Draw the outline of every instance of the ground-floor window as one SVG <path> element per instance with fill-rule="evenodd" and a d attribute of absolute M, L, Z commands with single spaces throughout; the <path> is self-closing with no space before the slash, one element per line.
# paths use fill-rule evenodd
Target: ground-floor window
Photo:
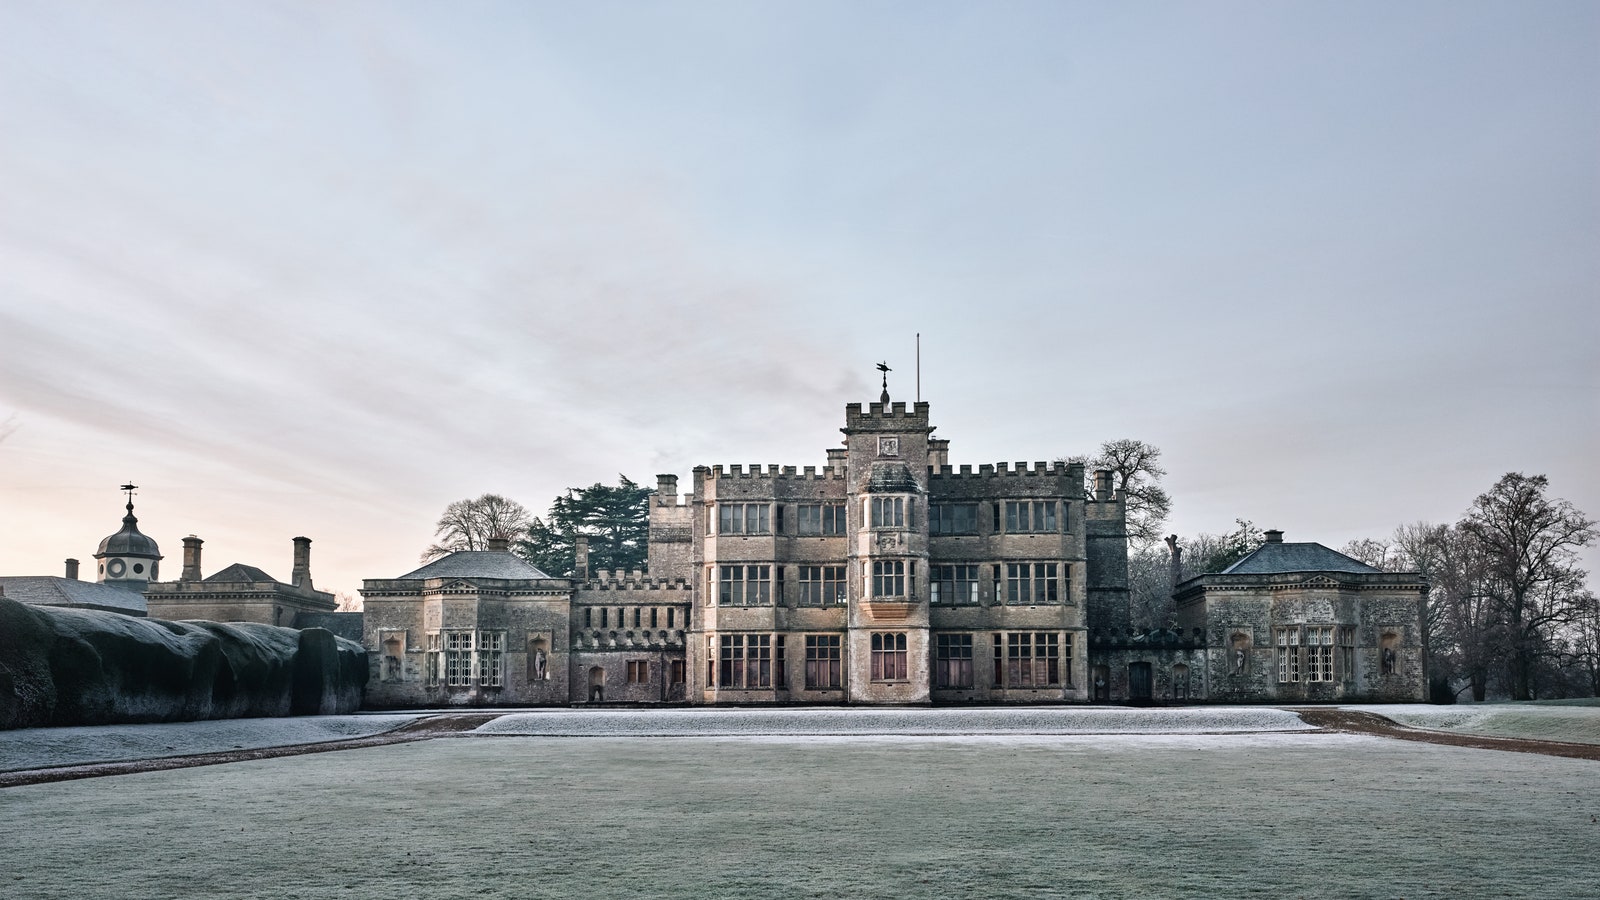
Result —
<path fill-rule="evenodd" d="M 1276 644 L 1278 655 L 1278 677 L 1280 683 L 1299 682 L 1300 676 L 1299 627 L 1278 627 L 1276 631 Z"/>
<path fill-rule="evenodd" d="M 669 684 L 676 685 L 685 683 L 686 668 L 685 661 L 681 660 L 672 660 L 669 665 Z"/>
<path fill-rule="evenodd" d="M 721 646 L 720 687 L 736 689 L 754 689 L 771 687 L 771 658 L 772 642 L 770 634 L 725 634 L 720 636 Z"/>
<path fill-rule="evenodd" d="M 995 634 L 993 640 L 995 686 L 1009 688 L 1028 688 L 1061 685 L 1060 635 L 1054 632 L 1015 632 L 1006 634 Z"/>
<path fill-rule="evenodd" d="M 503 687 L 505 642 L 505 631 L 446 630 L 427 634 L 425 669 L 429 684 L 443 684 L 450 687 L 467 687 L 475 684 L 484 687 Z"/>
<path fill-rule="evenodd" d="M 649 662 L 644 660 L 635 660 L 626 662 L 626 681 L 630 684 L 644 684 L 649 682 Z"/>
<path fill-rule="evenodd" d="M 974 686 L 974 677 L 972 657 L 973 639 L 971 634 L 936 634 L 935 639 L 935 686 L 941 688 L 960 688 L 969 689 Z"/>
<path fill-rule="evenodd" d="M 1334 628 L 1330 626 L 1312 626 L 1305 629 L 1307 681 L 1314 682 L 1324 681 L 1329 682 L 1334 680 L 1333 662 L 1334 658 Z"/>
<path fill-rule="evenodd" d="M 835 690 L 841 688 L 841 635 L 806 635 L 805 640 L 805 686 L 807 690 Z"/>
<path fill-rule="evenodd" d="M 870 677 L 872 681 L 902 681 L 908 678 L 907 649 L 907 636 L 904 632 L 886 633 L 871 633 Z"/>

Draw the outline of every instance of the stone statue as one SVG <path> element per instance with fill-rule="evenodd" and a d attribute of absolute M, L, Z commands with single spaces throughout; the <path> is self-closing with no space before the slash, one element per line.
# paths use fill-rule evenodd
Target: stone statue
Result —
<path fill-rule="evenodd" d="M 1234 652 L 1234 665 L 1233 670 L 1236 675 L 1245 673 L 1248 657 L 1246 651 L 1242 648 L 1237 648 Z"/>
<path fill-rule="evenodd" d="M 548 678 L 547 667 L 547 654 L 542 648 L 536 650 L 534 656 L 534 674 L 535 680 L 545 680 Z"/>
<path fill-rule="evenodd" d="M 1382 674 L 1393 674 L 1396 666 L 1396 655 L 1394 649 L 1390 647 L 1385 647 L 1382 651 L 1381 660 Z"/>

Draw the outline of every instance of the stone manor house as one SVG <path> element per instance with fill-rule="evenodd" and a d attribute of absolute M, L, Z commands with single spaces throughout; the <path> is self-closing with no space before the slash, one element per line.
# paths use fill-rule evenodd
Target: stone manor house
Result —
<path fill-rule="evenodd" d="M 1090 492 L 1082 465 L 1045 462 L 951 466 L 948 440 L 934 437 L 927 403 L 890 402 L 886 390 L 879 403 L 847 405 L 842 445 L 827 450 L 825 466 L 697 466 L 689 493 L 680 493 L 676 475 L 660 475 L 650 502 L 647 570 L 591 572 L 581 538 L 574 578 L 553 578 L 492 542 L 488 550 L 453 553 L 396 578 L 365 580 L 363 613 L 335 613 L 332 596 L 311 587 L 308 538 L 295 538 L 291 584 L 239 563 L 202 578 L 199 537 L 187 538 L 182 576 L 175 582 L 155 582 L 159 551 L 138 531 L 130 503 L 123 530 L 101 544 L 99 580 L 143 595 L 151 615 L 325 627 L 363 641 L 371 657 L 367 706 L 667 704 L 956 704 L 1131 702 L 1424 700 L 1427 668 L 1422 614 L 1427 585 L 1417 574 L 1385 574 L 1316 543 L 1285 543 L 1281 534 L 1227 570 L 1176 584 L 1177 620 L 1168 629 L 1136 630 L 1130 625 L 1125 507 L 1109 472 L 1097 472 Z M 0 579 L 8 595 L 24 587 L 45 603 L 42 583 L 63 597 L 75 590 L 76 564 L 69 560 L 69 579 Z"/>

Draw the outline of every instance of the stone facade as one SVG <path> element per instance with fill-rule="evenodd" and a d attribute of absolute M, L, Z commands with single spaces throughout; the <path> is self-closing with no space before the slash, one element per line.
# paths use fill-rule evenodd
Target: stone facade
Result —
<path fill-rule="evenodd" d="M 291 583 L 280 582 L 259 568 L 238 563 L 232 564 L 208 577 L 202 577 L 201 566 L 203 540 L 192 535 L 184 539 L 184 565 L 178 581 L 150 583 L 144 590 L 150 616 L 171 620 L 204 620 L 222 622 L 248 622 L 297 628 L 308 614 L 326 614 L 338 609 L 334 594 L 315 590 L 310 573 L 310 538 L 294 537 Z"/>
<path fill-rule="evenodd" d="M 580 538 L 574 578 L 553 578 L 508 553 L 503 540 L 488 550 L 455 553 L 399 578 L 365 581 L 363 639 L 371 654 L 368 702 L 372 706 L 687 704 L 948 704 L 1422 699 L 1425 683 L 1419 606 L 1427 587 L 1416 576 L 1380 574 L 1319 545 L 1275 543 L 1224 572 L 1178 585 L 1180 628 L 1139 633 L 1130 628 L 1126 508 L 1106 472 L 1087 491 L 1083 465 L 1051 462 L 951 466 L 948 441 L 932 437 L 928 403 L 880 403 L 847 405 L 842 445 L 828 450 L 825 466 L 697 466 L 689 492 L 680 495 L 676 475 L 661 475 L 649 503 L 648 570 L 592 573 Z"/>

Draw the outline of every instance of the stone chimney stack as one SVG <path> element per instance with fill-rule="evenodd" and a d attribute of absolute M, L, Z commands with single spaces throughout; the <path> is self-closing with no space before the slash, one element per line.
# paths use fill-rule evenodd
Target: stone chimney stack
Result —
<path fill-rule="evenodd" d="M 838 448 L 828 448 L 826 452 L 827 454 L 827 466 L 842 467 L 846 464 L 848 450 L 845 448 L 842 447 Z"/>
<path fill-rule="evenodd" d="M 589 558 L 588 537 L 580 535 L 575 537 L 575 556 L 574 579 L 585 581 L 589 579 Z"/>
<path fill-rule="evenodd" d="M 294 586 L 314 591 L 309 565 L 311 539 L 303 536 L 293 538 L 294 552 L 291 582 Z"/>
<path fill-rule="evenodd" d="M 197 582 L 202 580 L 202 548 L 203 540 L 194 535 L 183 538 L 183 566 L 180 576 L 180 581 L 187 582 Z"/>
<path fill-rule="evenodd" d="M 657 490 L 656 505 L 663 506 L 677 506 L 677 476 L 673 474 L 657 474 Z"/>
<path fill-rule="evenodd" d="M 502 537 L 490 537 L 487 542 L 487 550 L 490 552 L 509 552 L 509 542 L 508 538 Z"/>
<path fill-rule="evenodd" d="M 936 471 L 945 466 L 949 465 L 949 439 L 930 439 L 928 443 L 929 451 L 929 460 L 928 465 Z"/>
<path fill-rule="evenodd" d="M 72 558 L 65 559 L 65 578 L 69 580 L 79 580 L 79 560 Z"/>
<path fill-rule="evenodd" d="M 1108 469 L 1098 469 L 1095 473 L 1095 500 L 1104 502 L 1114 499 L 1113 478 L 1113 471 Z"/>
<path fill-rule="evenodd" d="M 1273 529 L 1269 529 L 1264 531 L 1265 543 L 1282 543 L 1284 531 Z"/>

